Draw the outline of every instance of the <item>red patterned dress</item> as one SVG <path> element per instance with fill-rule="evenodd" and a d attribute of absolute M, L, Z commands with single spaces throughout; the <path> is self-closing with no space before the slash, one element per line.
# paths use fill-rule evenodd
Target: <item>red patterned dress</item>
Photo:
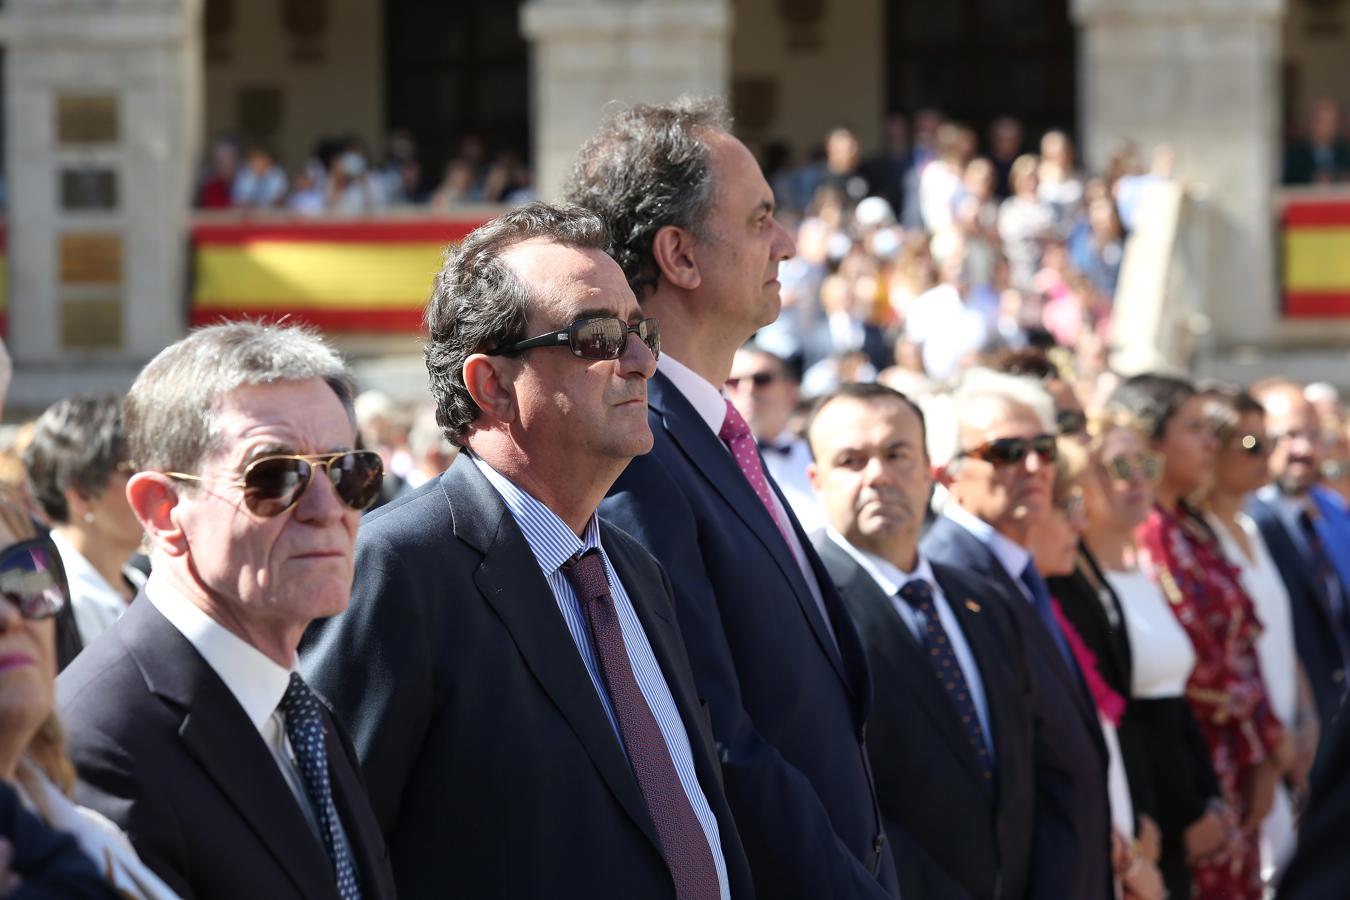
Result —
<path fill-rule="evenodd" d="M 1227 803 L 1240 819 L 1246 812 L 1241 789 L 1251 771 L 1277 749 L 1283 730 L 1269 707 L 1254 644 L 1262 629 L 1250 599 L 1240 585 L 1238 571 L 1226 560 L 1210 528 L 1184 506 L 1175 513 L 1157 505 L 1138 533 L 1139 545 L 1148 553 L 1148 568 L 1195 647 L 1197 661 L 1187 686 L 1187 696 L 1206 742 Z M 1242 843 L 1240 850 L 1192 867 L 1193 897 L 1197 900 L 1261 900 L 1259 837 L 1253 834 Z"/>

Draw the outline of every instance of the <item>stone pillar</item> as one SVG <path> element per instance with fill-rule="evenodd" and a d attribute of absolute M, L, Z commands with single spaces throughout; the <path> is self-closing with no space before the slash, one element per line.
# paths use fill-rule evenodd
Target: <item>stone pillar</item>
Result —
<path fill-rule="evenodd" d="M 531 42 L 534 163 L 539 197 L 555 200 L 580 145 L 595 132 L 608 102 L 664 102 L 683 94 L 727 94 L 730 85 L 729 54 L 731 11 L 728 0 L 530 0 L 522 8 L 522 31 Z"/>
<path fill-rule="evenodd" d="M 16 369 L 10 405 L 33 410 L 68 391 L 100 380 L 108 390 L 120 390 L 143 362 L 184 332 L 186 319 L 186 254 L 192 178 L 200 131 L 202 80 L 199 46 L 201 0 L 9 0 L 0 16 L 0 40 L 5 44 L 5 177 L 8 190 L 8 344 Z"/>
<path fill-rule="evenodd" d="M 1212 350 L 1222 353 L 1236 346 L 1268 342 L 1279 317 L 1276 277 L 1274 192 L 1278 179 L 1279 67 L 1285 0 L 1074 0 L 1072 11 L 1080 31 L 1080 116 L 1086 158 L 1093 169 L 1100 169 L 1116 140 L 1132 138 L 1143 151 L 1145 164 L 1154 145 L 1165 143 L 1175 148 L 1175 174 L 1197 201 L 1196 227 L 1204 228 L 1203 261 L 1188 275 L 1202 298 L 1202 310 L 1212 326 Z"/>

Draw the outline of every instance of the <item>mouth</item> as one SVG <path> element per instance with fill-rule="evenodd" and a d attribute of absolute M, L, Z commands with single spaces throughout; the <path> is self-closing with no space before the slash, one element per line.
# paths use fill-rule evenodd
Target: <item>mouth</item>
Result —
<path fill-rule="evenodd" d="M 0 655 L 0 671 L 26 666 L 31 666 L 36 664 L 35 658 L 23 653 L 9 653 Z"/>
<path fill-rule="evenodd" d="M 316 550 L 295 554 L 290 557 L 293 560 L 339 559 L 345 558 L 346 554 L 338 550 Z"/>

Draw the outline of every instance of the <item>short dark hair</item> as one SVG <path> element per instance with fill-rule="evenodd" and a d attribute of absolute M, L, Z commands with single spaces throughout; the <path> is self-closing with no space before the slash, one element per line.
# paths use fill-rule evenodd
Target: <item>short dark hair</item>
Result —
<path fill-rule="evenodd" d="M 49 519 L 56 524 L 64 524 L 70 521 L 70 510 L 64 491 L 72 489 L 81 496 L 91 500 L 101 496 L 113 473 L 127 458 L 127 447 L 123 430 L 121 400 L 111 395 L 96 396 L 73 396 L 60 400 L 45 411 L 37 421 L 31 442 L 24 451 L 23 458 L 30 492 Z"/>
<path fill-rule="evenodd" d="M 1028 376 L 1044 382 L 1061 378 L 1059 370 L 1049 358 L 1043 348 L 1026 347 L 1019 349 L 1007 349 L 994 354 L 989 361 L 989 368 L 1009 375 Z"/>
<path fill-rule="evenodd" d="M 466 435 L 481 411 L 464 385 L 463 364 L 473 353 L 488 352 L 524 339 L 532 291 L 501 258 L 504 253 L 519 242 L 541 237 L 565 246 L 606 252 L 608 233 L 600 217 L 578 206 L 533 202 L 493 219 L 473 231 L 457 246 L 448 249 L 441 270 L 437 273 L 425 314 L 429 340 L 423 351 L 436 411 L 436 420 L 451 443 L 463 447 Z"/>
<path fill-rule="evenodd" d="M 639 301 L 659 283 L 660 274 L 652 252 L 653 238 L 662 227 L 676 226 L 690 231 L 701 240 L 705 235 L 704 226 L 713 204 L 715 185 L 707 136 L 731 129 L 725 106 L 719 99 L 683 97 L 667 105 L 637 105 L 615 111 L 580 151 L 565 185 L 565 199 L 598 213 L 610 230 L 608 253 L 618 262 Z"/>
<path fill-rule="evenodd" d="M 1160 373 L 1145 373 L 1129 377 L 1113 391 L 1106 402 L 1105 408 L 1119 407 L 1134 417 L 1152 440 L 1160 440 L 1165 433 L 1166 425 L 1184 403 L 1197 393 L 1195 385 L 1188 378 Z"/>
<path fill-rule="evenodd" d="M 926 418 L 920 406 L 906 394 L 879 383 L 865 382 L 846 382 L 830 392 L 819 397 L 812 407 L 805 426 L 805 433 L 809 444 L 812 427 L 824 408 L 839 399 L 851 399 L 866 403 L 874 403 L 888 401 L 897 402 L 909 408 L 917 416 L 921 429 L 921 449 L 927 454 Z"/>
<path fill-rule="evenodd" d="M 1228 385 L 1207 385 L 1199 393 L 1205 402 L 1205 415 L 1206 421 L 1212 432 L 1220 441 L 1226 442 L 1231 438 L 1241 416 L 1248 414 L 1254 414 L 1264 417 L 1265 408 L 1245 389 Z"/>

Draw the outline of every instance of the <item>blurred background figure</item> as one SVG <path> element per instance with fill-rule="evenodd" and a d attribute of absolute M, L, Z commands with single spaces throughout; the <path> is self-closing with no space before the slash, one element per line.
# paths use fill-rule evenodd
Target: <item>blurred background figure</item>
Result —
<path fill-rule="evenodd" d="M 259 142 L 249 146 L 245 153 L 245 163 L 234 179 L 231 194 L 232 205 L 237 208 L 264 209 L 282 206 L 286 200 L 288 185 L 284 170 L 278 165 L 270 149 Z"/>
<path fill-rule="evenodd" d="M 1292 185 L 1336 182 L 1343 180 L 1350 171 L 1350 147 L 1342 136 L 1339 105 L 1329 97 L 1320 97 L 1313 102 L 1304 134 L 1287 148 L 1284 161 L 1283 182 Z"/>
<path fill-rule="evenodd" d="M 436 421 L 434 408 L 427 407 L 418 411 L 408 432 L 407 441 L 408 453 L 411 459 L 411 466 L 404 477 L 398 496 L 410 493 L 430 480 L 438 477 L 453 463 L 458 450 L 445 439 L 442 429 Z"/>
<path fill-rule="evenodd" d="M 145 571 L 129 564 L 141 544 L 142 530 L 126 499 L 125 489 L 132 470 L 122 429 L 120 400 L 114 396 L 78 397 L 63 399 L 42 414 L 24 456 L 31 494 L 51 525 L 51 538 L 57 547 L 69 581 L 73 616 L 83 646 L 87 646 L 124 613 L 145 581 Z"/>

